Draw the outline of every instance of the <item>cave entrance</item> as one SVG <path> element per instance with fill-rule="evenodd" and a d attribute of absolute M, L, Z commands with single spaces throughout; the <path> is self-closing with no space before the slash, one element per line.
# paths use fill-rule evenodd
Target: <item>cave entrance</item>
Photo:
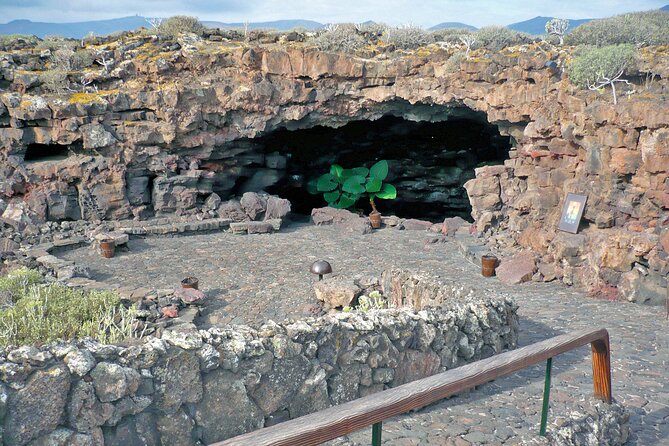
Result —
<path fill-rule="evenodd" d="M 265 153 L 264 179 L 268 173 L 272 178 L 264 184 L 247 187 L 240 191 L 261 189 L 291 200 L 293 212 L 310 215 L 312 209 L 326 205 L 322 195 L 312 195 L 307 191 L 306 182 L 328 171 L 331 164 L 336 163 L 346 168 L 361 166 L 369 167 L 381 158 L 389 161 L 390 171 L 387 181 L 397 187 L 398 197 L 394 200 L 377 200 L 377 208 L 386 215 L 394 214 L 404 218 L 419 218 L 437 221 L 447 217 L 460 216 L 471 221 L 471 206 L 463 184 L 474 177 L 474 168 L 484 165 L 502 164 L 508 157 L 511 146 L 510 138 L 501 135 L 496 125 L 488 123 L 485 114 L 468 110 L 465 115 L 452 116 L 439 122 L 413 121 L 394 116 L 384 116 L 376 120 L 354 121 L 337 128 L 319 126 L 297 130 L 280 129 L 252 140 Z M 366 213 L 370 210 L 368 204 L 361 200 L 355 205 Z"/>

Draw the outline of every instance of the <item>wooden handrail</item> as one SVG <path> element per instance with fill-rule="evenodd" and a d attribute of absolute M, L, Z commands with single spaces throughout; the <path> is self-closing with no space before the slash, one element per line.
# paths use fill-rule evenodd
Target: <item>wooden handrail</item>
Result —
<path fill-rule="evenodd" d="M 610 403 L 612 398 L 610 364 L 609 335 L 606 329 L 579 331 L 559 336 L 450 370 L 361 398 L 272 426 L 216 443 L 210 446 L 312 446 L 334 439 L 400 414 L 423 407 L 440 400 L 544 361 L 587 344 L 591 344 L 594 388 L 594 397 Z"/>

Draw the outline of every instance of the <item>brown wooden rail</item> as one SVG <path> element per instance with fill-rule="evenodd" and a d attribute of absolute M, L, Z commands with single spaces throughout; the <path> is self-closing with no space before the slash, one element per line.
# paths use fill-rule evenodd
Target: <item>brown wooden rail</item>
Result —
<path fill-rule="evenodd" d="M 609 335 L 606 329 L 579 331 L 559 336 L 466 365 L 346 403 L 220 442 L 210 446 L 312 446 L 334 439 L 400 414 L 423 407 L 440 400 L 544 361 L 587 344 L 591 343 L 594 387 L 594 397 L 611 403 L 611 385 Z"/>

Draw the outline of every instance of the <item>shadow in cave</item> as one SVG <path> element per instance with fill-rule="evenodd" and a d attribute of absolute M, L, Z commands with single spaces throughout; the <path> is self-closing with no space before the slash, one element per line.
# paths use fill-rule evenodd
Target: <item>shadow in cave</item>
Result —
<path fill-rule="evenodd" d="M 483 165 L 502 164 L 507 157 L 511 146 L 509 137 L 502 136 L 496 126 L 487 122 L 485 114 L 473 112 L 467 117 L 459 117 L 439 122 L 411 121 L 388 115 L 375 121 L 355 121 L 338 128 L 318 126 L 300 130 L 280 129 L 252 140 L 264 150 L 266 160 L 274 159 L 276 179 L 264 186 L 266 192 L 290 199 L 294 213 L 309 215 L 312 209 L 326 205 L 322 196 L 309 194 L 306 187 L 307 182 L 328 171 L 331 164 L 339 164 L 346 168 L 369 166 L 381 159 L 389 160 L 390 172 L 387 181 L 397 187 L 399 197 L 391 201 L 377 200 L 377 205 L 382 213 L 404 217 L 436 220 L 454 216 L 470 219 L 471 206 L 463 184 L 475 176 L 474 169 Z M 370 209 L 368 204 L 361 200 L 356 206 L 366 214 Z M 276 175 L 277 168 L 282 175 Z"/>

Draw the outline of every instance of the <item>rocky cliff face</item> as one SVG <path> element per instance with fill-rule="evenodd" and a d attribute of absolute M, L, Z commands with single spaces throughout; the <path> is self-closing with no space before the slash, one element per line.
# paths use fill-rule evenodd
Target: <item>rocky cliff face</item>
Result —
<path fill-rule="evenodd" d="M 515 143 L 504 165 L 478 168 L 467 186 L 477 230 L 502 251 L 530 247 L 539 260 L 539 278 L 580 284 L 610 296 L 619 290 L 632 300 L 659 302 L 664 296 L 669 268 L 669 109 L 666 94 L 669 56 L 658 49 L 646 51 L 641 66 L 644 71 L 660 73 L 652 91 L 641 87 L 613 106 L 607 93 L 577 91 L 560 71 L 570 51 L 532 45 L 498 51 L 481 50 L 454 70 L 447 63 L 451 51 L 432 46 L 411 53 L 365 59 L 339 54 L 324 53 L 300 44 L 250 46 L 228 42 L 182 42 L 178 51 L 167 51 L 148 37 L 131 37 L 101 47 L 119 62 L 110 71 L 89 69 L 88 74 L 100 91 L 56 97 L 41 94 L 37 73 L 47 65 L 39 51 L 27 49 L 6 53 L 0 67 L 8 92 L 0 94 L 0 206 L 5 223 L 26 227 L 38 220 L 143 218 L 155 214 L 193 212 L 213 190 L 232 192 L 240 178 L 249 178 L 259 171 L 276 169 L 276 163 L 236 142 L 283 128 L 307 128 L 317 125 L 340 126 L 353 120 L 374 119 L 390 114 L 414 120 L 437 121 L 469 111 L 481 112 Z M 588 195 L 588 204 L 578 236 L 556 231 L 560 211 L 567 191 Z"/>

